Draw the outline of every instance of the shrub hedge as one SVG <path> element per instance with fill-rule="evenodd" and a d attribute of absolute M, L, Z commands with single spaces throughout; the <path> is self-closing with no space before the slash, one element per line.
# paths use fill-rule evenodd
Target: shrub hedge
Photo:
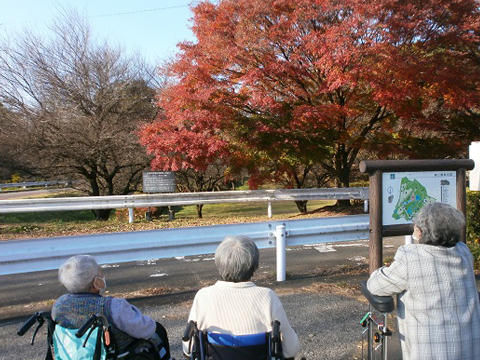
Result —
<path fill-rule="evenodd" d="M 480 270 L 480 191 L 467 191 L 467 209 L 466 213 L 467 231 L 467 242 L 473 255 L 475 263 L 475 269 Z"/>

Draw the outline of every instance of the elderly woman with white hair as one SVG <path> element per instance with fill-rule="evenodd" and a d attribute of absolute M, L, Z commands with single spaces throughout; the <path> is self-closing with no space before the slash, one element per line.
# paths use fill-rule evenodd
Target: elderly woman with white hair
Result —
<path fill-rule="evenodd" d="M 423 207 L 414 220 L 413 238 L 419 243 L 401 246 L 397 251 L 393 263 L 388 267 L 382 267 L 372 273 L 366 286 L 373 295 L 386 296 L 397 294 L 397 314 L 402 351 L 404 360 L 471 360 L 480 359 L 480 307 L 473 266 L 473 258 L 466 244 L 460 241 L 461 232 L 465 225 L 465 220 L 462 213 L 449 205 L 441 203 L 433 203 Z"/>
<path fill-rule="evenodd" d="M 217 249 L 215 256 L 215 263 L 219 272 L 221 279 L 211 286 L 199 290 L 194 299 L 189 318 L 197 323 L 199 329 L 209 332 L 219 332 L 224 334 L 241 335 L 256 334 L 272 330 L 272 322 L 277 319 L 280 323 L 281 327 L 284 356 L 288 358 L 293 357 L 299 352 L 299 339 L 288 320 L 282 304 L 273 290 L 257 286 L 250 281 L 254 273 L 259 268 L 259 251 L 253 240 L 244 236 L 232 236 L 224 239 Z M 184 352 L 189 353 L 188 345 L 184 342 Z"/>
<path fill-rule="evenodd" d="M 152 340 L 161 349 L 160 355 L 162 359 L 170 359 L 170 354 L 167 334 L 164 327 L 149 317 L 142 314 L 140 310 L 123 299 L 102 296 L 106 288 L 106 280 L 102 270 L 94 258 L 88 255 L 78 255 L 70 258 L 60 266 L 58 276 L 61 283 L 66 287 L 69 292 L 57 299 L 52 308 L 52 318 L 56 323 L 65 328 L 76 329 L 81 327 L 92 313 L 105 315 L 112 326 L 112 331 L 117 347 L 117 352 L 122 353 L 137 339 Z"/>

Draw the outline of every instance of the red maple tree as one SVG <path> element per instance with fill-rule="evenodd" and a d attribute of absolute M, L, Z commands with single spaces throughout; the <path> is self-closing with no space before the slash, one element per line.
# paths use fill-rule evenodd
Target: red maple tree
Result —
<path fill-rule="evenodd" d="M 480 76 L 478 57 L 480 38 L 479 9 L 476 0 L 382 0 L 367 2 L 359 0 L 221 0 L 216 3 L 201 2 L 193 8 L 194 15 L 192 29 L 198 41 L 180 44 L 181 52 L 166 70 L 175 81 L 160 95 L 159 104 L 165 111 L 165 118 L 144 127 L 142 141 L 155 156 L 152 166 L 161 169 L 195 168 L 202 170 L 210 161 L 221 159 L 233 166 L 247 166 L 252 174 L 252 182 L 283 176 L 288 177 L 291 188 L 303 186 L 301 180 L 318 165 L 342 187 L 349 186 L 351 169 L 355 166 L 361 149 L 381 150 L 383 158 L 396 145 L 399 134 L 407 135 L 415 129 L 435 129 L 445 125 L 439 118 L 448 110 L 478 108 Z"/>

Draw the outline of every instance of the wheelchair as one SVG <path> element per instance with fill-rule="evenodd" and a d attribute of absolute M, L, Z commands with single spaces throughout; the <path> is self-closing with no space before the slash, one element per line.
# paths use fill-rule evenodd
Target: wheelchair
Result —
<path fill-rule="evenodd" d="M 17 335 L 22 336 L 37 322 L 37 325 L 34 331 L 30 344 L 34 346 L 34 341 L 37 334 L 41 327 L 46 323 L 47 325 L 47 347 L 46 360 L 148 360 L 161 360 L 157 346 L 149 340 L 138 339 L 132 342 L 125 351 L 119 353 L 114 340 L 110 325 L 107 319 L 104 315 L 91 315 L 83 325 L 78 329 L 68 329 L 60 326 L 55 323 L 48 312 L 37 312 L 28 319 L 17 332 Z"/>
<path fill-rule="evenodd" d="M 245 359 L 258 360 L 284 360 L 280 329 L 280 322 L 276 320 L 272 324 L 273 329 L 269 332 L 249 335 L 235 335 L 205 332 L 198 329 L 197 323 L 192 320 L 188 323 L 183 335 L 182 340 L 189 343 L 189 347 L 191 350 L 190 360 L 241 360 Z"/>
<path fill-rule="evenodd" d="M 388 327 L 388 314 L 392 312 L 395 308 L 393 298 L 392 296 L 376 296 L 370 293 L 366 285 L 366 281 L 361 282 L 361 292 L 369 302 L 369 310 L 359 323 L 365 328 L 362 334 L 362 360 L 377 360 L 375 359 L 387 360 L 388 352 L 388 338 L 392 336 L 392 332 Z M 364 348 L 365 336 L 367 339 L 367 358 L 364 357 Z M 380 314 L 380 318 L 374 315 L 374 311 Z"/>

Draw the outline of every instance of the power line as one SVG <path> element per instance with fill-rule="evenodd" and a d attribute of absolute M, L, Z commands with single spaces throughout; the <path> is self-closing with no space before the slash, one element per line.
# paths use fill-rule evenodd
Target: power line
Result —
<path fill-rule="evenodd" d="M 150 12 L 180 8 L 184 8 L 190 6 L 187 4 L 183 4 L 185 5 L 180 5 L 165 7 L 149 9 L 132 11 L 126 12 L 116 13 L 104 14 L 98 15 L 86 16 L 86 18 L 97 18 L 108 17 L 125 15 L 132 14 Z M 4 22 L 0 23 L 0 26 L 5 25 L 14 24 L 31 23 L 35 23 L 44 22 L 47 20 L 31 20 L 29 21 L 22 21 Z"/>
<path fill-rule="evenodd" d="M 87 16 L 87 18 L 95 18 L 104 17 L 115 16 L 131 14 L 149 12 L 178 8 L 182 8 L 190 6 L 187 4 L 185 5 L 181 5 L 166 7 L 150 9 L 133 11 L 127 12 L 117 13 L 105 14 L 101 15 Z"/>

